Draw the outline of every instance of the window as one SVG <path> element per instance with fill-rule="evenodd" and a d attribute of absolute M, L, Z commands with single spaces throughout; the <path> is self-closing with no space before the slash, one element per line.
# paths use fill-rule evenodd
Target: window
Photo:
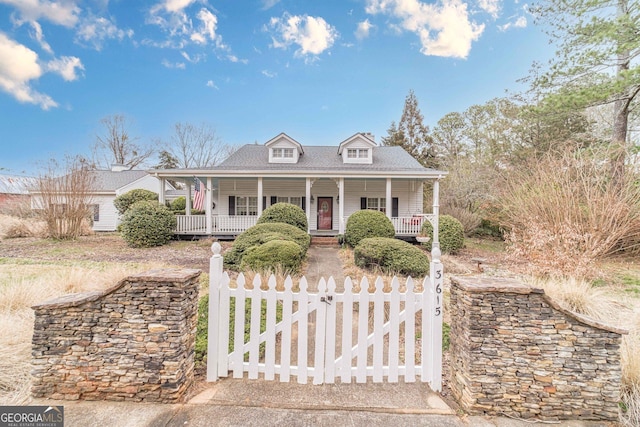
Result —
<path fill-rule="evenodd" d="M 273 158 L 293 158 L 293 148 L 273 148 Z"/>
<path fill-rule="evenodd" d="M 386 198 L 367 198 L 366 201 L 366 209 L 377 210 L 386 213 Z"/>
<path fill-rule="evenodd" d="M 347 157 L 351 159 L 359 158 L 364 159 L 368 158 L 368 149 L 365 149 L 362 148 L 358 149 L 348 149 L 347 152 Z"/>
<path fill-rule="evenodd" d="M 93 221 L 95 222 L 99 222 L 100 218 L 100 206 L 97 204 L 93 204 L 92 207 Z"/>
<path fill-rule="evenodd" d="M 247 216 L 245 215 L 255 216 L 258 214 L 257 209 L 257 197 L 237 196 L 235 202 L 235 215 Z"/>
<path fill-rule="evenodd" d="M 288 197 L 278 196 L 276 200 L 279 203 L 289 203 L 297 206 L 302 208 L 302 197 L 298 197 L 296 196 L 292 197 Z"/>

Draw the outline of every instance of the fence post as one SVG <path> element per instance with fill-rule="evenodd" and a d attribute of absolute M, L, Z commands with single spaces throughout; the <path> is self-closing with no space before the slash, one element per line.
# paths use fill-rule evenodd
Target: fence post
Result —
<path fill-rule="evenodd" d="M 430 264 L 431 288 L 428 294 L 432 300 L 430 306 L 434 311 L 428 315 L 433 316 L 432 326 L 432 330 L 429 335 L 431 338 L 430 353 L 433 369 L 432 373 L 431 386 L 432 390 L 438 392 L 442 390 L 442 342 L 443 310 L 443 266 L 440 259 L 441 253 L 439 247 L 434 245 L 432 252 L 432 260 Z"/>
<path fill-rule="evenodd" d="M 210 260 L 208 323 L 207 368 L 207 382 L 212 382 L 217 381 L 219 377 L 218 370 L 218 320 L 217 322 L 220 303 L 219 299 L 220 295 L 220 287 L 223 275 L 223 258 L 221 254 L 221 246 L 218 242 L 214 242 L 211 247 L 213 254 Z"/>

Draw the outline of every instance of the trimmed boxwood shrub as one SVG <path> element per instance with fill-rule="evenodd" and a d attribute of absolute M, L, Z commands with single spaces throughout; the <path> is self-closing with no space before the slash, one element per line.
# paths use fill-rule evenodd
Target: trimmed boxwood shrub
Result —
<path fill-rule="evenodd" d="M 114 205 L 119 213 L 121 216 L 135 203 L 139 201 L 158 201 L 159 197 L 157 193 L 144 189 L 135 189 L 120 195 L 116 197 L 114 201 Z"/>
<path fill-rule="evenodd" d="M 129 246 L 134 247 L 147 247 L 160 246 L 168 243 L 171 239 L 176 226 L 176 222 L 175 215 L 165 206 L 153 201 L 140 201 L 133 204 L 124 214 L 120 228 L 122 236 Z"/>
<path fill-rule="evenodd" d="M 265 209 L 261 215 L 257 222 L 258 224 L 269 223 L 283 223 L 292 225 L 300 229 L 306 233 L 308 230 L 308 221 L 305 212 L 298 206 L 288 203 L 276 203 Z"/>
<path fill-rule="evenodd" d="M 172 211 L 185 211 L 186 209 L 186 198 L 183 196 L 181 196 L 172 201 L 170 207 Z"/>
<path fill-rule="evenodd" d="M 377 267 L 381 269 L 386 273 L 394 273 L 415 276 L 422 276 L 429 273 L 429 260 L 425 253 L 418 248 L 406 242 L 392 238 L 381 238 L 366 238 L 360 241 L 359 245 L 354 249 L 354 257 L 356 265 L 363 268 L 373 268 Z"/>
<path fill-rule="evenodd" d="M 455 218 L 449 215 L 443 215 L 439 217 L 439 240 L 441 252 L 446 253 L 454 254 L 464 246 L 464 229 L 461 223 Z M 432 239 L 424 244 L 429 251 L 433 240 L 433 227 L 430 221 L 425 221 L 421 228 L 421 235 L 428 236 Z"/>
<path fill-rule="evenodd" d="M 346 243 L 355 248 L 363 238 L 380 237 L 393 238 L 395 235 L 395 229 L 390 219 L 382 212 L 373 210 L 360 210 L 348 217 L 345 232 L 345 239 Z"/>
<path fill-rule="evenodd" d="M 274 240 L 286 240 L 295 242 L 302 248 L 304 257 L 310 245 L 310 237 L 307 233 L 294 226 L 283 223 L 263 223 L 251 227 L 238 236 L 234 242 L 232 249 L 226 253 L 224 258 L 225 264 L 228 268 L 239 268 L 244 254 L 249 248 Z"/>
<path fill-rule="evenodd" d="M 269 271 L 274 272 L 279 269 L 286 273 L 296 273 L 300 268 L 304 255 L 304 251 L 302 247 L 293 241 L 285 240 L 272 240 L 260 245 L 251 247 L 246 250 L 242 258 L 241 265 L 241 269 L 250 269 L 254 271 Z"/>

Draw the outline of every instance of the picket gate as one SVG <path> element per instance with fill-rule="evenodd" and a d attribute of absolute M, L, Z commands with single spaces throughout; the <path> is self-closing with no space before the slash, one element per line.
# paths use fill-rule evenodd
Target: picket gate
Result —
<path fill-rule="evenodd" d="M 214 243 L 210 269 L 207 381 L 214 381 L 231 373 L 234 378 L 243 378 L 246 371 L 249 379 L 256 379 L 262 374 L 264 379 L 288 382 L 295 376 L 299 384 L 306 384 L 310 380 L 315 384 L 342 382 L 366 383 L 369 377 L 374 382 L 398 382 L 401 376 L 405 382 L 415 382 L 418 377 L 435 391 L 441 391 L 442 361 L 442 297 L 443 267 L 437 258 L 431 262 L 430 276 L 425 277 L 418 293 L 414 279 L 408 278 L 402 293 L 398 278 L 393 278 L 390 292 L 383 292 L 384 282 L 379 276 L 374 283 L 375 291 L 369 292 L 369 283 L 365 277 L 360 284 L 358 293 L 352 292 L 356 287 L 350 278 L 345 278 L 344 291 L 337 292 L 334 278 L 320 279 L 317 292 L 309 292 L 306 278 L 301 278 L 298 291 L 293 291 L 293 280 L 287 276 L 283 290 L 276 290 L 275 276 L 268 277 L 266 290 L 261 289 L 263 280 L 258 274 L 253 280 L 251 289 L 247 289 L 244 275 L 240 274 L 236 281 L 236 287 L 230 287 L 231 280 L 224 270 L 219 244 Z M 235 299 L 234 349 L 229 353 L 230 307 L 232 297 Z M 266 305 L 266 326 L 264 332 L 260 330 L 262 304 Z M 250 320 L 245 326 L 245 303 L 251 302 Z M 281 320 L 277 319 L 277 306 L 282 309 Z M 245 343 L 245 329 L 248 325 L 249 337 Z M 416 354 L 420 354 L 420 362 L 416 363 Z"/>

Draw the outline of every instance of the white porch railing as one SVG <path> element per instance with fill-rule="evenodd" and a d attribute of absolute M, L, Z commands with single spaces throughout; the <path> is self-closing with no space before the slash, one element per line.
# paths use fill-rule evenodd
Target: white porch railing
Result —
<path fill-rule="evenodd" d="M 212 225 L 211 229 L 212 233 L 240 233 L 251 227 L 257 223 L 258 216 L 239 216 L 217 215 L 212 217 Z M 176 234 L 204 234 L 207 232 L 206 215 L 176 215 L 177 223 Z"/>
<path fill-rule="evenodd" d="M 396 217 L 390 218 L 393 224 L 397 235 L 418 235 L 424 222 L 427 220 L 433 224 L 433 214 L 421 214 L 419 215 L 414 215 L 410 217 Z"/>

